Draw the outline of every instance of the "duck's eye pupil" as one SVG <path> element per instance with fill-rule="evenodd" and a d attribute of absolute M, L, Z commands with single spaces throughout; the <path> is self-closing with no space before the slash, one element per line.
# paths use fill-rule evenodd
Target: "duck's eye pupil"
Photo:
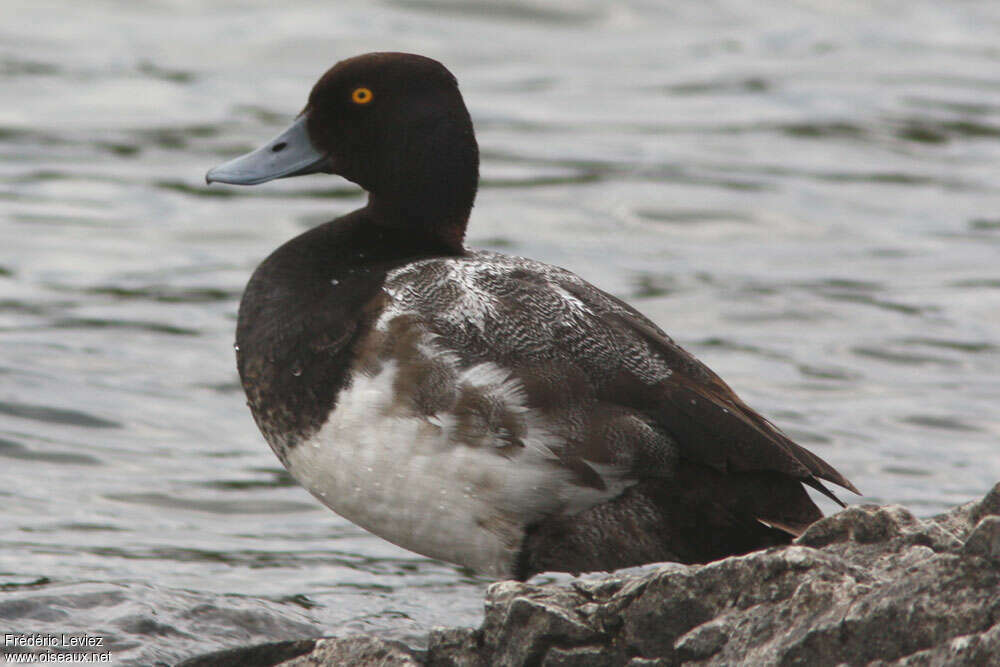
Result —
<path fill-rule="evenodd" d="M 373 94 L 371 90 L 364 87 L 356 88 L 352 93 L 352 101 L 357 104 L 368 104 L 373 98 Z"/>

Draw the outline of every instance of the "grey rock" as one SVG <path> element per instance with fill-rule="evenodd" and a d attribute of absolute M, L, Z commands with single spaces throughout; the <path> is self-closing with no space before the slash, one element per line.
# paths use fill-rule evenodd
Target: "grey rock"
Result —
<path fill-rule="evenodd" d="M 607 653 L 602 647 L 586 647 L 568 648 L 553 647 L 549 649 L 545 655 L 542 667 L 606 667 L 608 663 Z"/>
<path fill-rule="evenodd" d="M 979 556 L 996 561 L 1000 561 L 1000 516 L 985 516 L 977 525 L 964 544 L 965 553 Z"/>
<path fill-rule="evenodd" d="M 872 663 L 872 667 L 891 664 L 908 667 L 948 667 L 956 665 L 996 665 L 1000 660 L 1000 623 L 986 632 L 960 636 L 953 639 L 942 645 L 915 653 L 894 663 L 879 661 Z"/>
<path fill-rule="evenodd" d="M 342 638 L 328 638 L 317 641 L 313 650 L 309 653 L 281 663 L 285 667 L 320 667 L 328 665 L 362 665 L 374 667 L 417 667 L 421 664 L 410 649 L 396 642 L 387 641 L 373 636 L 363 635 L 356 635 Z"/>
<path fill-rule="evenodd" d="M 315 646 L 317 640 L 309 639 L 304 639 L 253 645 L 246 647 L 240 647 L 212 652 L 182 661 L 175 667 L 270 667 L 311 651 Z"/>
<path fill-rule="evenodd" d="M 1000 483 L 985 498 L 924 521 L 900 506 L 851 507 L 815 523 L 794 544 L 700 565 L 660 564 L 607 574 L 556 578 L 556 583 L 502 581 L 490 587 L 486 595 L 486 615 L 481 628 L 438 629 L 429 634 L 425 652 L 369 637 L 319 641 L 314 651 L 281 664 L 292 665 L 380 664 L 473 667 L 532 664 L 553 667 L 602 665 L 658 666 L 691 665 L 1000 665 Z"/>

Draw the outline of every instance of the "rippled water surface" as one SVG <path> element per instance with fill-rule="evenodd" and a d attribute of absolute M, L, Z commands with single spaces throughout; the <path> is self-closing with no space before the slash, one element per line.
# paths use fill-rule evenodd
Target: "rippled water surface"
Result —
<path fill-rule="evenodd" d="M 638 306 L 730 382 L 752 404 L 855 481 L 871 502 L 900 502 L 925 515 L 983 494 L 1000 476 L 1000 3 L 918 1 L 833 2 L 727 0 L 697 3 L 552 1 L 239 2 L 31 0 L 0 5 L 0 502 L 0 632 L 88 632 L 107 638 L 117 660 L 145 665 L 254 641 L 369 630 L 407 637 L 434 625 L 478 623 L 485 583 L 458 569 L 399 550 L 332 515 L 291 482 L 256 431 L 237 383 L 231 346 L 238 297 L 254 266 L 286 238 L 362 204 L 358 189 L 335 177 L 313 176 L 244 189 L 203 185 L 204 170 L 272 136 L 300 109 L 315 78 L 338 59 L 371 50 L 415 51 L 443 60 L 459 78 L 480 137 L 484 180 L 469 232 L 470 243 L 563 265 Z"/>

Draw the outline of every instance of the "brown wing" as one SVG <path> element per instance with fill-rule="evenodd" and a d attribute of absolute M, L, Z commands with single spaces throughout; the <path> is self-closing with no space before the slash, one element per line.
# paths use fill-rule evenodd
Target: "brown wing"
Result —
<path fill-rule="evenodd" d="M 643 337 L 657 354 L 662 355 L 673 370 L 671 376 L 659 385 L 655 403 L 648 405 L 647 411 L 668 431 L 687 457 L 706 464 L 722 472 L 778 472 L 812 486 L 842 506 L 842 502 L 818 480 L 823 479 L 859 494 L 852 483 L 821 458 L 792 441 L 770 422 L 745 404 L 723 380 L 666 336 L 642 319 L 616 312 L 603 314 L 603 318 L 614 326 Z"/>
<path fill-rule="evenodd" d="M 641 482 L 650 494 L 662 496 L 654 505 L 674 507 L 670 522 L 683 516 L 712 518 L 707 526 L 693 520 L 677 542 L 692 541 L 694 533 L 727 534 L 726 526 L 740 526 L 752 532 L 761 523 L 795 535 L 822 515 L 800 485 L 807 484 L 832 497 L 820 480 L 826 480 L 856 492 L 854 486 L 826 462 L 796 444 L 742 402 L 724 382 L 630 306 L 564 270 L 527 260 L 488 253 L 471 253 L 466 257 L 419 263 L 398 278 L 406 284 L 394 289 L 400 311 L 419 312 L 441 345 L 467 365 L 489 362 L 503 369 L 524 389 L 528 403 L 552 432 L 552 448 L 562 465 L 575 472 L 579 485 L 601 489 L 613 474 Z M 713 552 L 710 544 L 691 556 L 726 552 L 724 545 Z"/>

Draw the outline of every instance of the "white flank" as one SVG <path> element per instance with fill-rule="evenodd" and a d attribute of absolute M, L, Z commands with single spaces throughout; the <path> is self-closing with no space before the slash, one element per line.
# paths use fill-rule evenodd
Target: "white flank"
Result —
<path fill-rule="evenodd" d="M 572 480 L 572 474 L 556 462 L 551 448 L 557 445 L 529 413 L 525 447 L 508 458 L 495 450 L 508 442 L 489 436 L 475 446 L 453 444 L 448 435 L 454 416 L 444 412 L 429 418 L 413 414 L 401 414 L 392 388 L 397 366 L 389 361 L 375 377 L 356 372 L 352 384 L 340 393 L 336 409 L 318 433 L 289 451 L 288 470 L 304 487 L 341 516 L 395 544 L 430 557 L 455 562 L 494 576 L 510 576 L 525 525 L 551 513 L 575 512 L 621 492 L 625 485 L 611 472 L 607 491 L 582 488 Z M 463 372 L 459 382 L 492 387 L 492 393 L 509 401 L 509 409 L 525 411 L 521 389 L 499 367 L 482 363 Z"/>

